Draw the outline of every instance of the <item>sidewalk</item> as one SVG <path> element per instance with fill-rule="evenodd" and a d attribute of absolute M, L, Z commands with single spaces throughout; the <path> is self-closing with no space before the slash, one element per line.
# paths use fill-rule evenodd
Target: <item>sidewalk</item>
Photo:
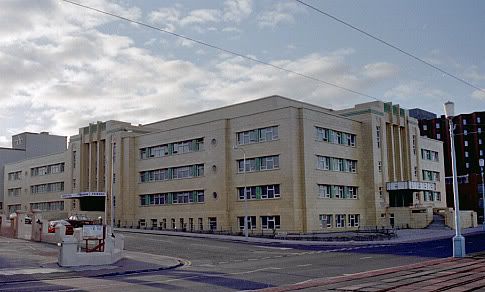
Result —
<path fill-rule="evenodd" d="M 161 270 L 174 268 L 185 264 L 182 260 L 170 257 L 164 256 L 125 251 L 125 257 L 120 261 L 112 265 L 98 266 L 72 267 L 72 268 L 61 267 L 57 265 L 58 247 L 54 245 L 10 238 L 0 237 L 0 284 L 4 283 L 19 282 L 35 280 L 42 280 L 79 277 L 99 277 L 111 275 L 130 274 Z"/>
<path fill-rule="evenodd" d="M 279 287 L 263 289 L 256 291 L 269 292 L 298 291 L 366 291 L 370 292 L 389 291 L 400 291 L 404 292 L 413 291 L 444 291 L 451 292 L 474 291 L 485 287 L 485 259 L 478 257 L 456 259 L 452 258 L 434 260 L 403 266 L 384 269 L 336 277 L 328 278 L 315 279 L 296 284 Z"/>
<path fill-rule="evenodd" d="M 181 232 L 157 230 L 131 229 L 125 228 L 115 228 L 115 231 L 134 233 L 151 234 L 199 238 L 208 238 L 222 240 L 258 243 L 276 243 L 294 245 L 318 245 L 341 246 L 346 246 L 384 244 L 394 244 L 426 241 L 449 238 L 453 237 L 455 234 L 455 230 L 411 229 L 402 229 L 396 231 L 398 237 L 388 240 L 364 241 L 316 241 L 294 240 L 272 239 L 267 238 L 251 237 L 247 239 L 242 236 L 220 235 L 199 233 Z M 479 232 L 483 232 L 483 227 L 479 227 L 463 229 L 462 233 L 463 235 L 475 233 Z"/>

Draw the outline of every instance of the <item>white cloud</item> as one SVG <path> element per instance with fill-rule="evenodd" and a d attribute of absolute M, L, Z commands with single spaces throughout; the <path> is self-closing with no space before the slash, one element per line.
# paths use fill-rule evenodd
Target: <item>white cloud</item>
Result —
<path fill-rule="evenodd" d="M 472 98 L 476 99 L 476 100 L 485 102 L 485 92 L 477 90 L 474 90 L 472 94 Z M 485 89 L 485 88 L 483 89 L 484 91 Z"/>
<path fill-rule="evenodd" d="M 272 8 L 264 12 L 260 15 L 258 19 L 258 23 L 260 27 L 275 27 L 281 24 L 288 23 L 295 23 L 295 17 L 294 15 L 305 11 L 295 2 L 291 1 L 291 2 L 287 1 L 283 2 L 279 1 Z"/>
<path fill-rule="evenodd" d="M 396 65 L 384 62 L 378 62 L 376 63 L 368 64 L 364 66 L 364 73 L 367 77 L 380 79 L 389 77 L 394 76 L 399 72 L 398 68 Z"/>
<path fill-rule="evenodd" d="M 224 10 L 223 15 L 224 21 L 231 22 L 240 23 L 244 19 L 248 17 L 252 12 L 252 0 L 226 0 L 224 3 Z"/>

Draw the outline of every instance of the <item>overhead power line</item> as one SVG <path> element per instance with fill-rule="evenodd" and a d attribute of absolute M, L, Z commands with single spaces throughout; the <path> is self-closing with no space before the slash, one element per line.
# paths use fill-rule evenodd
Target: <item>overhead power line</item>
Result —
<path fill-rule="evenodd" d="M 468 86 L 485 93 L 485 90 L 455 75 L 444 70 L 439 67 L 434 65 L 415 55 L 400 48 L 399 47 L 388 42 L 351 24 L 329 13 L 324 11 L 301 0 L 294 0 L 297 2 L 340 23 L 369 37 L 391 48 L 428 66 L 450 77 Z"/>
<path fill-rule="evenodd" d="M 169 31 L 152 25 L 131 19 L 112 13 L 89 6 L 72 1 L 68 0 L 60 0 L 67 3 L 68 3 L 103 14 L 107 15 L 129 22 L 161 32 L 183 39 L 214 49 L 227 53 L 231 55 L 240 57 L 251 61 L 257 63 L 264 65 L 289 73 L 314 81 L 318 82 L 322 84 L 334 87 L 351 93 L 369 98 L 375 100 L 382 101 L 378 98 L 362 92 L 333 83 L 324 80 L 302 73 L 295 71 L 276 65 L 247 56 L 241 53 L 218 46 L 207 42 L 202 40 L 198 40 L 184 35 Z"/>

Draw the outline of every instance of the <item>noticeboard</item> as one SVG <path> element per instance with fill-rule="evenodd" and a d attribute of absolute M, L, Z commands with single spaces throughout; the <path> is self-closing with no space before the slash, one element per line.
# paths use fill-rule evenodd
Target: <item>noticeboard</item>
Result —
<path fill-rule="evenodd" d="M 82 236 L 83 240 L 94 239 L 104 239 L 103 225 L 83 225 L 82 230 Z"/>

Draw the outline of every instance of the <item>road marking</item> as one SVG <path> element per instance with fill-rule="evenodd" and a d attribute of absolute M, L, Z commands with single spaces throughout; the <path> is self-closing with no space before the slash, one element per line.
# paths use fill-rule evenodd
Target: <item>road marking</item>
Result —
<path fill-rule="evenodd" d="M 250 261 L 256 261 L 260 259 L 255 259 L 251 258 L 247 260 Z"/>
<path fill-rule="evenodd" d="M 5 276 L 14 275 L 22 275 L 39 274 L 60 273 L 68 272 L 70 271 L 66 269 L 46 268 L 28 268 L 24 269 L 12 269 L 0 270 L 0 275 L 7 275 Z"/>
<path fill-rule="evenodd" d="M 228 264 L 230 262 L 219 262 L 219 264 Z"/>
<path fill-rule="evenodd" d="M 203 244 L 191 244 L 189 245 L 196 246 L 201 246 L 209 248 L 224 249 L 228 249 L 231 247 L 218 246 Z"/>
<path fill-rule="evenodd" d="M 247 274 L 261 271 L 268 270 L 280 270 L 283 268 L 273 267 L 269 267 L 267 268 L 263 268 L 249 271 L 241 272 L 231 273 L 228 275 L 236 275 Z"/>
<path fill-rule="evenodd" d="M 297 267 L 305 267 L 313 265 L 311 264 L 304 264 L 300 265 L 297 265 Z"/>
<path fill-rule="evenodd" d="M 254 247 L 269 249 L 284 250 L 289 250 L 294 248 L 284 247 L 280 247 L 264 246 L 256 246 Z"/>
<path fill-rule="evenodd" d="M 371 259 L 373 257 L 369 256 L 364 257 L 358 258 L 361 260 L 367 259 Z"/>

